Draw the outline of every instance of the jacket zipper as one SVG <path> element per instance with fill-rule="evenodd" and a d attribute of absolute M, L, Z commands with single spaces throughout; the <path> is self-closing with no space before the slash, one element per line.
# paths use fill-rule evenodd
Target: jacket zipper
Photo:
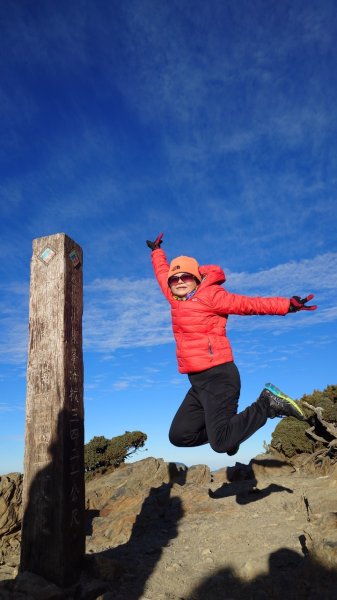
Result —
<path fill-rule="evenodd" d="M 213 351 L 211 343 L 208 337 L 208 351 L 212 361 L 213 358 Z"/>

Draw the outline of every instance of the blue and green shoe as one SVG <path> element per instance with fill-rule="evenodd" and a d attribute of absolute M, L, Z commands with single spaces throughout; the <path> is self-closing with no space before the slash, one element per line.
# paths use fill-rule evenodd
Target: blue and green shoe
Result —
<path fill-rule="evenodd" d="M 295 401 L 285 394 L 278 388 L 271 383 L 267 383 L 264 388 L 259 398 L 268 408 L 268 417 L 270 418 L 290 416 L 300 420 L 305 420 L 305 415 Z"/>

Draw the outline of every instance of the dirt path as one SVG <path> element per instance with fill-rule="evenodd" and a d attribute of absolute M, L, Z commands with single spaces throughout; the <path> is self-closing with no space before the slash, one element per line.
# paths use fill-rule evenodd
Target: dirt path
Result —
<path fill-rule="evenodd" d="M 291 465 L 264 456 L 255 458 L 249 466 L 240 465 L 211 474 L 207 467 L 201 464 L 184 472 L 159 459 L 149 458 L 93 480 L 87 486 L 88 527 L 86 568 L 79 587 L 64 592 L 48 583 L 20 576 L 10 582 L 0 582 L 0 600 L 11 600 L 333 600 L 337 599 L 337 470 L 327 475 L 316 473 L 310 475 L 296 470 Z"/>
<path fill-rule="evenodd" d="M 267 599 L 312 599 L 337 600 L 337 571 L 330 571 L 331 566 L 337 566 L 337 482 L 331 477 L 312 476 L 280 470 L 268 475 L 268 469 L 263 469 L 259 479 L 223 481 L 223 473 L 214 474 L 212 482 L 187 482 L 182 485 L 174 484 L 166 501 L 162 497 L 163 508 L 158 517 L 158 495 L 153 497 L 157 502 L 146 500 L 133 528 L 130 539 L 124 544 L 119 544 L 107 554 L 121 566 L 122 575 L 114 588 L 114 600 L 238 600 L 242 598 Z M 313 558 L 318 552 L 326 567 L 316 565 Z"/>

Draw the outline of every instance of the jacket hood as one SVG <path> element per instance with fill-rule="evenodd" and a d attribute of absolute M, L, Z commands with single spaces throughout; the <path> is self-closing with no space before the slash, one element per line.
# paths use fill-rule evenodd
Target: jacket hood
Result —
<path fill-rule="evenodd" d="M 214 284 L 221 284 L 226 281 L 226 277 L 224 272 L 222 268 L 216 265 L 206 265 L 202 266 L 199 266 L 199 271 L 203 278 L 202 283 L 203 286 L 208 286 Z"/>

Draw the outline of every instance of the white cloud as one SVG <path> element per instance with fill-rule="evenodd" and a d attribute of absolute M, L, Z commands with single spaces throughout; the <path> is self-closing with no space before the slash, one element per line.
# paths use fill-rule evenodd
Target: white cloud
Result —
<path fill-rule="evenodd" d="M 0 413 L 19 412 L 17 411 L 21 412 L 25 410 L 25 409 L 24 405 L 11 404 L 7 403 L 0 403 Z"/>
<path fill-rule="evenodd" d="M 84 322 L 84 336 L 86 348 L 97 352 L 110 353 L 119 348 L 132 348 L 154 346 L 173 342 L 170 318 L 170 307 L 159 291 L 157 283 L 150 279 L 140 279 L 131 281 L 127 279 L 97 279 L 86 287 L 86 306 Z M 275 336 L 288 330 L 335 322 L 337 318 L 337 307 L 333 305 L 335 282 L 337 278 L 337 254 L 329 253 L 310 260 L 304 260 L 276 266 L 268 270 L 251 273 L 230 273 L 228 289 L 232 292 L 245 294 L 270 296 L 279 295 L 289 297 L 295 293 L 302 295 L 315 291 L 317 302 L 322 305 L 319 310 L 299 315 L 290 315 L 286 317 L 270 317 L 266 318 L 230 316 L 228 330 L 233 329 L 238 332 L 243 331 L 268 330 Z"/>
<path fill-rule="evenodd" d="M 295 294 L 300 295 L 311 293 L 314 290 L 318 290 L 321 295 L 330 297 L 331 291 L 336 290 L 337 272 L 337 253 L 331 252 L 316 256 L 312 259 L 305 259 L 275 266 L 269 269 L 258 271 L 254 273 L 237 273 L 229 272 L 227 276 L 228 288 L 238 293 L 242 292 L 248 294 L 254 292 L 255 295 L 262 294 L 267 295 L 291 295 Z"/>
<path fill-rule="evenodd" d="M 84 316 L 84 343 L 86 348 L 102 352 L 110 352 L 120 348 L 130 348 L 161 345 L 172 341 L 169 315 L 169 308 L 161 296 L 156 282 L 149 279 L 142 279 L 130 281 L 129 279 L 98 279 L 86 287 L 86 308 Z"/>
<path fill-rule="evenodd" d="M 28 284 L 20 282 L 14 282 L 0 285 L 0 363 L 3 363 L 22 366 L 26 364 L 28 341 Z"/>
<path fill-rule="evenodd" d="M 1 334 L 0 345 L 0 363 L 14 364 L 21 365 L 26 363 L 28 338 L 28 327 L 27 320 L 23 321 L 19 311 L 15 310 L 10 310 L 2 308 L 2 315 L 6 311 L 10 312 L 5 317 L 0 317 L 0 330 Z"/>
<path fill-rule="evenodd" d="M 126 380 L 122 380 L 118 381 L 113 384 L 113 388 L 117 391 L 121 391 L 126 389 L 129 388 L 130 383 Z"/>
<path fill-rule="evenodd" d="M 107 356 L 111 360 L 116 350 L 153 347 L 173 342 L 169 305 L 162 295 L 157 283 L 154 279 L 108 278 L 110 279 L 97 279 L 85 286 L 83 331 L 84 339 L 84 351 L 91 351 L 101 353 L 103 358 Z M 300 329 L 337 321 L 337 305 L 335 299 L 335 290 L 337 278 L 337 253 L 327 253 L 314 258 L 278 265 L 266 270 L 254 272 L 227 273 L 226 289 L 234 293 L 256 296 L 272 296 L 279 295 L 289 297 L 295 293 L 303 296 L 312 292 L 316 294 L 313 302 L 319 305 L 318 310 L 285 317 L 242 317 L 231 315 L 228 324 L 229 336 L 234 330 L 239 336 L 241 332 L 268 331 L 275 336 L 292 329 Z M 2 286 L 3 299 L 0 308 L 0 362 L 25 366 L 27 355 L 28 329 L 28 285 L 12 284 L 6 288 Z M 88 386 L 94 387 L 98 382 L 93 380 Z M 119 386 L 126 386 L 124 378 Z M 151 371 L 146 375 L 151 378 Z"/>

